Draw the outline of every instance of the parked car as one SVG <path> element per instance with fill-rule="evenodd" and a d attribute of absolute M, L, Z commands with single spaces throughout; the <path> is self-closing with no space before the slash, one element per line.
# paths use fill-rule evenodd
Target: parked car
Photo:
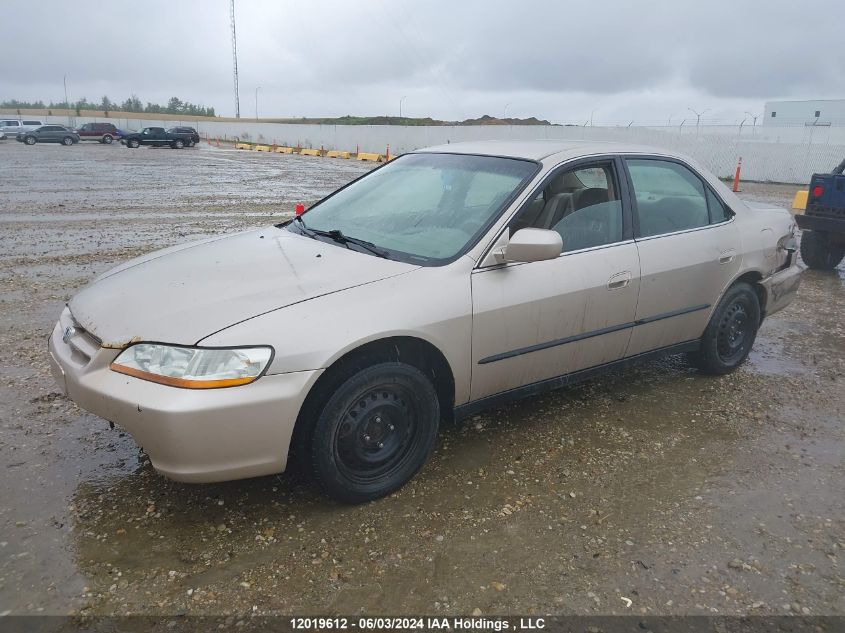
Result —
<path fill-rule="evenodd" d="M 7 138 L 7 136 L 5 132 L 1 130 L 0 131 L 0 140 L 6 140 Z"/>
<path fill-rule="evenodd" d="M 68 146 L 79 143 L 80 139 L 79 135 L 74 131 L 69 128 L 59 125 L 45 125 L 36 129 L 24 132 L 21 132 L 16 135 L 16 140 L 27 145 L 34 145 L 38 143 L 56 142 Z"/>
<path fill-rule="evenodd" d="M 0 122 L 0 131 L 4 131 L 7 135 L 16 134 L 22 132 L 31 131 L 46 124 L 42 121 L 33 119 L 22 120 L 18 119 L 2 119 Z"/>
<path fill-rule="evenodd" d="M 174 127 L 167 130 L 168 133 L 177 134 L 190 134 L 190 141 L 185 144 L 189 147 L 198 144 L 200 141 L 200 137 L 198 133 L 195 128 L 191 127 L 184 127 L 180 126 L 178 127 Z"/>
<path fill-rule="evenodd" d="M 395 491 L 422 467 L 431 452 L 441 419 L 466 417 L 486 407 L 567 385 L 613 368 L 669 354 L 687 353 L 704 374 L 727 374 L 745 362 L 762 320 L 791 303 L 800 282 L 792 215 L 781 208 L 750 208 L 711 174 L 678 153 L 619 144 L 541 141 L 456 143 L 405 154 L 329 195 L 293 221 L 174 247 L 127 262 L 101 275 L 69 301 L 49 339 L 50 360 L 57 383 L 77 404 L 125 428 L 146 451 L 154 468 L 168 477 L 185 482 L 212 482 L 281 472 L 291 460 L 308 465 L 328 495 L 345 502 L 363 502 Z"/>
<path fill-rule="evenodd" d="M 169 146 L 175 149 L 181 149 L 192 141 L 191 135 L 187 133 L 172 133 L 160 127 L 147 127 L 138 132 L 132 132 L 128 133 L 119 141 L 131 148 L 136 148 L 142 145 L 153 146 Z"/>
<path fill-rule="evenodd" d="M 800 251 L 804 262 L 809 268 L 819 270 L 834 270 L 845 257 L 845 158 L 829 173 L 816 173 L 811 177 L 808 193 L 808 198 L 805 212 L 796 216 L 797 225 L 802 229 L 800 247 Z"/>
<path fill-rule="evenodd" d="M 120 132 L 114 124 L 110 123 L 86 123 L 75 130 L 82 141 L 95 141 L 106 144 L 110 144 L 116 139 L 122 138 Z"/>

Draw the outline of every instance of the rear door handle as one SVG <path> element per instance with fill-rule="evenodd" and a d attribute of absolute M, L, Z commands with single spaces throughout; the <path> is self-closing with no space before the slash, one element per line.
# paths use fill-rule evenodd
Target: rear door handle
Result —
<path fill-rule="evenodd" d="M 607 285 L 608 290 L 620 289 L 626 287 L 632 279 L 632 275 L 630 271 L 624 271 L 615 274 L 608 280 Z"/>
<path fill-rule="evenodd" d="M 732 262 L 736 254 L 736 250 L 731 249 L 721 253 L 719 259 L 719 264 L 726 264 Z"/>

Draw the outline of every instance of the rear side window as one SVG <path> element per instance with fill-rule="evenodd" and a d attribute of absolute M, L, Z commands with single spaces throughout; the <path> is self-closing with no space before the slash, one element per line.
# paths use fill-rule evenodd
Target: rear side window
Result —
<path fill-rule="evenodd" d="M 647 159 L 626 159 L 635 196 L 641 237 L 647 237 L 707 226 L 710 222 L 705 189 L 701 181 L 691 170 L 680 164 L 668 161 Z"/>
<path fill-rule="evenodd" d="M 5 126 L 9 127 L 13 127 L 20 126 L 20 125 L 19 121 L 15 120 L 7 120 L 9 121 L 4 121 L 1 123 Z"/>
<path fill-rule="evenodd" d="M 733 214 L 719 198 L 708 188 L 706 193 L 710 216 L 710 223 L 715 224 L 729 220 Z"/>
<path fill-rule="evenodd" d="M 40 121 L 23 121 L 23 125 L 30 126 L 39 126 L 44 124 Z"/>

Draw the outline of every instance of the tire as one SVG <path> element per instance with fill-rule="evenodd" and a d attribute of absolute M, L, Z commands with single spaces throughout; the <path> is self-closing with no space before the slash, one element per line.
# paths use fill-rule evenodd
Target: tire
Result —
<path fill-rule="evenodd" d="M 845 245 L 836 245 L 831 243 L 829 238 L 826 234 L 815 231 L 803 231 L 801 235 L 800 248 L 801 257 L 810 269 L 829 271 L 835 269 L 845 256 Z"/>
<path fill-rule="evenodd" d="M 436 439 L 440 415 L 439 401 L 434 387 L 429 379 L 415 367 L 400 362 L 385 362 L 363 369 L 348 378 L 330 395 L 315 422 L 310 444 L 310 457 L 313 474 L 327 495 L 340 502 L 352 504 L 370 501 L 397 490 L 413 477 L 428 459 Z"/>
<path fill-rule="evenodd" d="M 186 141 L 185 146 L 190 148 L 194 146 L 194 142 L 190 140 L 188 141 Z"/>
<path fill-rule="evenodd" d="M 102 139 L 102 143 L 107 144 L 112 144 L 112 143 L 114 139 L 111 135 L 107 134 L 105 135 L 104 135 Z"/>
<path fill-rule="evenodd" d="M 172 144 L 171 147 L 175 149 L 182 149 L 185 145 L 184 141 L 180 139 L 176 139 Z"/>
<path fill-rule="evenodd" d="M 758 296 L 751 284 L 739 282 L 728 289 L 715 310 L 702 337 L 700 350 L 688 355 L 693 364 L 704 373 L 715 375 L 727 374 L 738 368 L 746 359 L 753 345 L 761 321 L 761 310 Z"/>
<path fill-rule="evenodd" d="M 74 144 L 74 140 L 71 136 L 67 136 L 62 139 L 61 143 L 65 146 L 70 146 Z"/>
<path fill-rule="evenodd" d="M 28 136 L 24 137 L 24 143 L 31 146 L 36 144 L 37 140 L 36 137 L 32 136 Z"/>
<path fill-rule="evenodd" d="M 134 149 L 134 148 L 138 148 L 140 146 L 140 142 L 136 139 L 131 139 L 127 141 L 127 146 Z"/>

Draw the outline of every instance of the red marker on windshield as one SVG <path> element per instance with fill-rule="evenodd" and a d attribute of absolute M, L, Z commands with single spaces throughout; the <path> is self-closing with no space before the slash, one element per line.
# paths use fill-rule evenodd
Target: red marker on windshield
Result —
<path fill-rule="evenodd" d="M 300 203 L 295 205 L 295 212 L 296 216 L 299 216 L 303 214 L 305 210 L 304 204 Z"/>

